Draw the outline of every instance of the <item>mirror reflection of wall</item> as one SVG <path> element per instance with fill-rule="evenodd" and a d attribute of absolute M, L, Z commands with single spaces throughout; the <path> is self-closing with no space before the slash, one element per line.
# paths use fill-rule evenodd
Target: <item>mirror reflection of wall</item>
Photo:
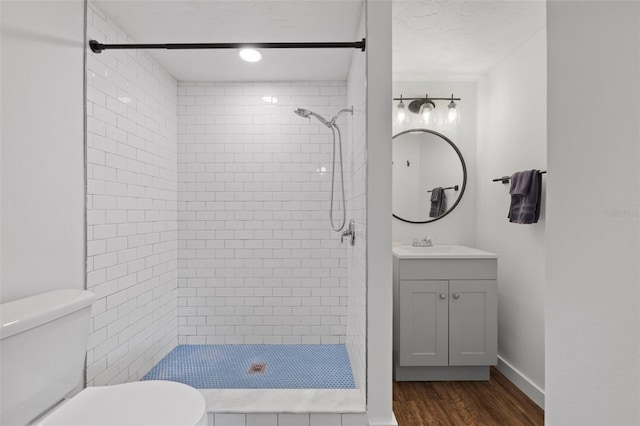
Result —
<path fill-rule="evenodd" d="M 393 140 L 392 152 L 393 164 L 392 170 L 393 188 L 392 202 L 394 214 L 398 214 L 403 217 L 408 214 L 407 218 L 415 217 L 414 212 L 420 212 L 424 203 L 420 195 L 422 191 L 420 183 L 422 180 L 420 159 L 421 161 L 422 155 L 415 155 L 420 152 L 420 141 L 416 138 L 411 137 L 408 134 L 406 138 Z"/>
<path fill-rule="evenodd" d="M 456 206 L 464 191 L 466 180 L 466 166 L 461 154 L 453 142 L 440 133 L 425 129 L 411 129 L 395 135 L 393 139 L 393 213 L 395 217 L 406 222 L 417 223 L 424 223 L 438 219 L 446 215 Z M 440 214 L 434 214 L 432 210 L 432 192 L 436 187 L 449 188 L 444 191 L 445 196 L 444 205 Z M 458 186 L 458 191 L 452 188 Z"/>

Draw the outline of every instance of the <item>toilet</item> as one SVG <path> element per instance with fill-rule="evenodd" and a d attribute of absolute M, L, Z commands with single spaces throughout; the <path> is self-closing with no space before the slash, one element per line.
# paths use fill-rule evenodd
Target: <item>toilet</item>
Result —
<path fill-rule="evenodd" d="M 185 384 L 167 381 L 144 381 L 97 387 L 88 387 L 71 397 L 81 386 L 87 345 L 91 304 L 95 301 L 95 294 L 83 290 L 66 289 L 49 292 L 17 300 L 0 305 L 1 328 L 0 333 L 0 401 L 0 425 L 23 426 L 28 424 L 49 426 L 207 426 L 206 402 L 200 392 Z"/>

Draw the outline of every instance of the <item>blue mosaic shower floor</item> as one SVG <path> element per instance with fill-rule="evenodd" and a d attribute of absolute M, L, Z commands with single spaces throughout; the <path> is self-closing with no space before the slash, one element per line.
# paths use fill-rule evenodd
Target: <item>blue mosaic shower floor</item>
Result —
<path fill-rule="evenodd" d="M 321 345 L 179 345 L 166 356 L 144 376 L 141 380 L 166 380 L 180 382 L 201 389 L 347 389 L 355 388 L 349 360 L 345 345 L 339 344 L 323 344 Z M 265 364 L 264 372 L 260 373 L 249 373 L 252 364 Z"/>

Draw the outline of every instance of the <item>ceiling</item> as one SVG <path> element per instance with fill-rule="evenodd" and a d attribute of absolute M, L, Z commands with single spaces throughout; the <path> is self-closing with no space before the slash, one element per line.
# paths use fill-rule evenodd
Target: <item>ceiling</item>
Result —
<path fill-rule="evenodd" d="M 231 42 L 288 42 L 355 41 L 363 6 L 363 0 L 125 0 L 96 0 L 96 4 L 138 43 Z M 475 80 L 545 26 L 545 1 L 503 0 L 393 0 L 393 80 Z M 262 51 L 263 59 L 255 64 L 241 61 L 235 50 L 155 50 L 149 52 L 165 69 L 180 81 L 233 81 L 322 80 L 344 80 L 347 76 L 353 49 L 271 49 Z"/>
<path fill-rule="evenodd" d="M 97 0 L 96 4 L 138 43 L 257 42 L 354 42 L 363 6 L 363 0 L 287 0 L 283 1 L 251 0 L 220 1 L 216 0 Z M 262 61 L 255 63 L 248 63 L 239 58 L 235 50 L 160 50 L 150 51 L 152 56 L 179 81 L 232 81 L 323 80 L 346 80 L 353 49 L 271 49 L 262 51 Z"/>
<path fill-rule="evenodd" d="M 474 0 L 470 1 L 450 0 L 393 0 L 393 68 L 394 80 L 414 81 L 427 80 L 476 80 L 539 31 L 546 26 L 545 0 L 526 1 L 522 0 Z"/>

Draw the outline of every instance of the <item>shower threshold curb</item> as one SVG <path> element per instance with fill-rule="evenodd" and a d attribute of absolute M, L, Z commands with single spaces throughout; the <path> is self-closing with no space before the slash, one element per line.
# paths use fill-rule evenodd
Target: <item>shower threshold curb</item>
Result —
<path fill-rule="evenodd" d="M 198 389 L 204 397 L 206 402 L 207 412 L 212 413 L 362 413 L 366 412 L 365 401 L 360 390 L 356 389 Z"/>

